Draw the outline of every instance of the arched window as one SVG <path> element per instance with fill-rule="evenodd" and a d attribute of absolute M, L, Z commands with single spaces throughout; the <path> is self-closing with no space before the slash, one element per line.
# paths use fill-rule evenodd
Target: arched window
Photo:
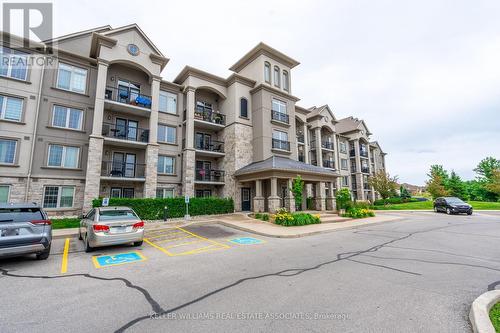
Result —
<path fill-rule="evenodd" d="M 289 76 L 288 72 L 284 70 L 283 73 L 283 89 L 287 91 L 289 91 Z"/>
<path fill-rule="evenodd" d="M 264 75 L 265 82 L 269 83 L 270 85 L 271 81 L 271 66 L 269 62 L 265 62 Z"/>
<path fill-rule="evenodd" d="M 280 87 L 281 86 L 280 81 L 280 68 L 277 66 L 275 66 L 274 69 L 274 75 L 273 80 L 274 78 L 274 84 L 276 87 Z"/>
<path fill-rule="evenodd" d="M 248 118 L 248 104 L 247 99 L 242 97 L 241 99 L 240 97 L 240 117 L 247 118 Z"/>

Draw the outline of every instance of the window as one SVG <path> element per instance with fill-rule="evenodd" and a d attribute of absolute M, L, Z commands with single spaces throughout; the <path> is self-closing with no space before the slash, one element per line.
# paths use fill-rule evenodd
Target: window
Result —
<path fill-rule="evenodd" d="M 265 62 L 264 67 L 264 78 L 265 82 L 270 84 L 271 82 L 271 66 L 269 62 Z"/>
<path fill-rule="evenodd" d="M 82 110 L 56 105 L 55 104 L 53 108 L 52 119 L 52 126 L 56 127 L 72 129 L 81 130 L 83 121 L 83 112 Z"/>
<path fill-rule="evenodd" d="M 349 186 L 348 184 L 349 180 L 349 176 L 343 176 L 342 179 L 342 185 L 343 187 L 347 187 Z"/>
<path fill-rule="evenodd" d="M 158 125 L 158 138 L 157 136 L 158 141 L 163 142 L 175 144 L 176 142 L 176 127 L 169 126 L 163 125 Z"/>
<path fill-rule="evenodd" d="M 279 140 L 282 141 L 288 141 L 288 134 L 285 132 L 274 130 L 273 133 L 273 139 Z"/>
<path fill-rule="evenodd" d="M 73 207 L 73 200 L 75 188 L 72 186 L 46 186 L 44 190 L 43 207 L 46 208 L 58 208 Z"/>
<path fill-rule="evenodd" d="M 283 73 L 283 88 L 285 91 L 289 91 L 289 76 L 288 72 L 284 70 Z"/>
<path fill-rule="evenodd" d="M 175 170 L 175 157 L 167 156 L 159 156 L 158 161 L 158 165 L 157 169 L 158 173 L 167 174 L 174 174 Z"/>
<path fill-rule="evenodd" d="M 110 191 L 110 197 L 113 198 L 134 198 L 134 188 L 122 188 L 112 187 Z"/>
<path fill-rule="evenodd" d="M 275 66 L 274 69 L 274 85 L 279 88 L 281 86 L 280 81 L 280 70 L 278 66 Z"/>
<path fill-rule="evenodd" d="M 57 88 L 63 89 L 79 93 L 86 93 L 87 70 L 82 68 L 62 63 L 59 63 L 58 73 L 57 80 Z"/>
<path fill-rule="evenodd" d="M 9 185 L 0 185 L 0 203 L 7 203 L 9 199 L 10 187 Z"/>
<path fill-rule="evenodd" d="M 66 146 L 52 144 L 49 145 L 48 160 L 48 166 L 54 167 L 73 168 L 78 168 L 78 162 L 79 158 L 80 148 L 76 147 Z"/>
<path fill-rule="evenodd" d="M 9 164 L 14 164 L 17 145 L 17 141 L 16 140 L 8 139 L 0 139 L 0 163 Z"/>
<path fill-rule="evenodd" d="M 240 117 L 247 118 L 248 118 L 248 102 L 246 98 L 240 98 Z"/>
<path fill-rule="evenodd" d="M 342 141 L 341 140 L 339 144 L 340 146 L 340 150 L 342 153 L 346 153 L 347 151 L 347 149 L 346 142 Z"/>
<path fill-rule="evenodd" d="M 21 119 L 23 104 L 23 99 L 19 98 L 0 95 L 0 119 L 16 121 L 20 121 Z"/>
<path fill-rule="evenodd" d="M 159 111 L 174 114 L 178 113 L 177 112 L 177 95 L 175 94 L 164 91 L 160 91 L 159 100 Z"/>
<path fill-rule="evenodd" d="M 23 52 L 4 47 L 0 47 L 0 75 L 21 80 L 26 80 L 27 78 L 28 58 L 28 54 Z"/>
<path fill-rule="evenodd" d="M 289 151 L 290 149 L 289 143 L 288 140 L 288 134 L 285 132 L 274 130 L 272 136 L 272 148 Z"/>
<path fill-rule="evenodd" d="M 201 114 L 206 113 L 210 114 L 213 111 L 212 104 L 209 103 L 204 101 L 197 101 L 196 106 L 196 111 Z"/>
<path fill-rule="evenodd" d="M 156 192 L 156 197 L 159 198 L 173 198 L 174 196 L 174 189 L 172 188 L 158 188 Z"/>
<path fill-rule="evenodd" d="M 285 102 L 272 98 L 272 110 L 283 114 L 287 114 L 287 106 Z"/>
<path fill-rule="evenodd" d="M 348 169 L 348 160 L 346 159 L 341 159 L 341 169 L 346 170 Z"/>
<path fill-rule="evenodd" d="M 195 197 L 211 197 L 212 195 L 212 194 L 211 190 L 196 190 L 195 193 Z"/>

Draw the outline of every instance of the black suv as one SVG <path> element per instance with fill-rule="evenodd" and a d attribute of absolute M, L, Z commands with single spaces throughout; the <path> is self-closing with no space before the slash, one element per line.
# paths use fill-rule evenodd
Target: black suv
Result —
<path fill-rule="evenodd" d="M 465 213 L 470 216 L 473 212 L 472 206 L 466 203 L 460 199 L 455 197 L 439 197 L 434 202 L 434 212 L 444 212 L 449 215 L 454 214 Z"/>

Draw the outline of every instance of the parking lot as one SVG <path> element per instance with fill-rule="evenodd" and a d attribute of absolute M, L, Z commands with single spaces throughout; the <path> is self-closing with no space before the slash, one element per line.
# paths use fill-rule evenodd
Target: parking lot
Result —
<path fill-rule="evenodd" d="M 295 239 L 281 239 L 258 236 L 215 224 L 190 225 L 148 232 L 142 247 L 122 246 L 99 248 L 90 253 L 83 252 L 83 243 L 75 238 L 53 240 L 51 257 L 45 261 L 37 261 L 29 257 L 0 260 L 0 286 L 2 297 L 0 332 L 65 331 L 223 331 L 391 331 L 397 326 L 401 331 L 470 332 L 467 315 L 471 301 L 487 289 L 498 287 L 500 267 L 500 216 L 496 213 L 479 213 L 472 216 L 452 216 L 423 212 L 419 213 L 393 213 L 404 218 L 399 221 Z"/>

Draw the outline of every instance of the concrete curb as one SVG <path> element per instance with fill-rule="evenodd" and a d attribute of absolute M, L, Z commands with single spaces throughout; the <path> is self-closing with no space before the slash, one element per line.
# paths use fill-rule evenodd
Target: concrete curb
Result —
<path fill-rule="evenodd" d="M 498 302 L 500 302 L 500 290 L 492 290 L 484 293 L 474 300 L 472 304 L 471 309 L 469 314 L 469 318 L 473 328 L 473 332 L 478 333 L 495 333 L 495 329 L 489 318 L 489 312 L 492 307 Z"/>

